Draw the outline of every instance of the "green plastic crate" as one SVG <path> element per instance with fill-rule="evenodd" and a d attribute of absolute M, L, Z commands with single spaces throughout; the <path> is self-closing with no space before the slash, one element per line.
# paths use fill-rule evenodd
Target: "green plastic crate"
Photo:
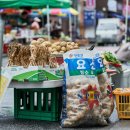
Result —
<path fill-rule="evenodd" d="M 61 98 L 62 100 L 61 93 L 61 87 L 56 87 L 58 88 L 48 88 L 40 89 L 42 88 L 34 89 L 14 89 L 14 117 L 17 119 L 31 119 L 40 120 L 55 121 L 59 121 L 61 112 L 61 107 L 62 103 Z"/>

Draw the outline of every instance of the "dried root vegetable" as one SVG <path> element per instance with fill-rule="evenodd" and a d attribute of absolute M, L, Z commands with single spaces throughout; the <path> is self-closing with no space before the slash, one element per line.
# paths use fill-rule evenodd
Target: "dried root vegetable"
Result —
<path fill-rule="evenodd" d="M 49 62 L 48 61 L 49 54 L 48 49 L 46 46 L 43 46 L 41 45 L 37 47 L 37 56 L 36 54 L 37 58 L 36 56 L 36 62 L 38 66 L 43 66 L 43 68 L 46 64 L 47 66 Z"/>
<path fill-rule="evenodd" d="M 37 49 L 35 45 L 31 45 L 30 48 L 31 55 L 30 60 L 30 64 L 28 65 L 32 66 L 36 66 L 36 57 Z"/>
<path fill-rule="evenodd" d="M 31 45 L 41 45 L 42 43 L 42 45 L 47 47 L 50 54 L 62 54 L 70 50 L 76 49 L 80 48 L 79 47 L 78 43 L 70 42 L 64 42 L 66 41 L 59 42 L 61 41 L 52 43 L 48 41 L 43 40 L 45 39 L 40 38 L 37 40 L 33 40 L 31 43 Z"/>
<path fill-rule="evenodd" d="M 8 62 L 8 66 L 18 65 L 19 67 L 21 65 L 19 52 L 21 48 L 21 44 L 15 43 L 11 43 L 13 44 L 9 45 L 8 50 L 8 55 L 9 61 Z"/>
<path fill-rule="evenodd" d="M 48 48 L 42 44 L 38 45 L 36 44 L 32 44 L 34 45 L 30 45 L 31 56 L 30 59 L 30 65 L 33 66 L 43 66 L 43 67 L 48 64 L 49 64 L 49 60 L 47 59 L 49 59 L 49 55 Z"/>
<path fill-rule="evenodd" d="M 50 48 L 51 52 L 50 50 L 51 54 L 62 54 L 70 50 L 77 49 L 79 48 L 79 45 L 77 43 L 71 42 L 66 42 L 62 41 L 64 42 L 59 42 L 53 43 L 51 46 L 51 50 Z"/>
<path fill-rule="evenodd" d="M 74 49 L 75 49 L 79 48 L 77 43 L 71 42 L 56 42 L 52 44 L 52 43 L 41 38 L 37 39 L 39 40 L 32 40 L 30 45 L 28 47 L 27 45 L 25 46 L 21 44 L 15 43 L 14 43 L 9 46 L 8 53 L 9 61 L 8 65 L 11 66 L 15 65 L 20 66 L 28 67 L 29 65 L 32 66 L 42 66 L 49 65 L 53 68 L 58 67 L 58 65 L 55 56 L 52 57 L 49 55 L 53 54 L 57 54 L 62 53 L 62 54 L 69 50 Z"/>
<path fill-rule="evenodd" d="M 28 67 L 30 62 L 29 61 L 31 55 L 30 48 L 27 44 L 26 46 L 21 46 L 19 54 L 20 58 L 21 64 L 23 67 Z"/>

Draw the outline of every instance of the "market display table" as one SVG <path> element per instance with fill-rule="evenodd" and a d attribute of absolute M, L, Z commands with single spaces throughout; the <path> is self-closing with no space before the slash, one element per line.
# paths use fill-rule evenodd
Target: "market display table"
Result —
<path fill-rule="evenodd" d="M 43 38 L 47 38 L 47 35 L 35 35 L 33 36 L 16 36 L 15 39 L 23 43 L 28 42 L 26 41 L 30 41 L 34 39 Z M 24 40 L 25 40 L 25 41 L 24 42 Z"/>
<path fill-rule="evenodd" d="M 16 82 L 16 81 L 11 83 L 11 88 L 14 88 L 14 117 L 17 119 L 31 119 L 40 120 L 55 121 L 59 121 L 61 112 L 62 100 L 62 87 L 64 83 L 63 80 L 52 80 L 52 81 L 34 82 Z"/>
<path fill-rule="evenodd" d="M 47 38 L 47 35 L 36 35 L 32 36 L 16 36 L 15 39 L 20 39 L 25 38 L 29 39 L 29 38 L 33 39 L 34 38 L 38 38 L 42 37 L 43 38 Z"/>

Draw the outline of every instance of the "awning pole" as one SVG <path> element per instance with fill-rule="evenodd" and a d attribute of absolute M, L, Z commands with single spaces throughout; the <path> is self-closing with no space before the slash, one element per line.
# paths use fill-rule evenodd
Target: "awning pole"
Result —
<path fill-rule="evenodd" d="M 69 25 L 70 37 L 72 41 L 72 17 L 70 13 L 69 16 Z"/>
<path fill-rule="evenodd" d="M 43 14 L 41 15 L 42 19 L 42 27 L 44 27 L 44 15 Z"/>
<path fill-rule="evenodd" d="M 125 43 L 127 43 L 127 34 L 128 22 L 128 9 L 129 5 L 128 7 L 129 3 L 129 0 L 126 0 L 126 16 L 125 23 L 126 27 L 125 32 Z"/>
<path fill-rule="evenodd" d="M 49 5 L 47 5 L 47 23 L 48 27 L 47 25 L 48 33 L 48 39 L 50 42 L 50 14 L 49 9 Z"/>

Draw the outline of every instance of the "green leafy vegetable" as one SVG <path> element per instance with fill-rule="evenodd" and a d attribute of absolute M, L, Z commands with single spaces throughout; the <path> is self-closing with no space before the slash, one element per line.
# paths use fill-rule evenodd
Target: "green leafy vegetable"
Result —
<path fill-rule="evenodd" d="M 111 62 L 115 64 L 121 64 L 121 62 L 110 52 L 106 52 L 103 54 L 106 61 Z"/>

